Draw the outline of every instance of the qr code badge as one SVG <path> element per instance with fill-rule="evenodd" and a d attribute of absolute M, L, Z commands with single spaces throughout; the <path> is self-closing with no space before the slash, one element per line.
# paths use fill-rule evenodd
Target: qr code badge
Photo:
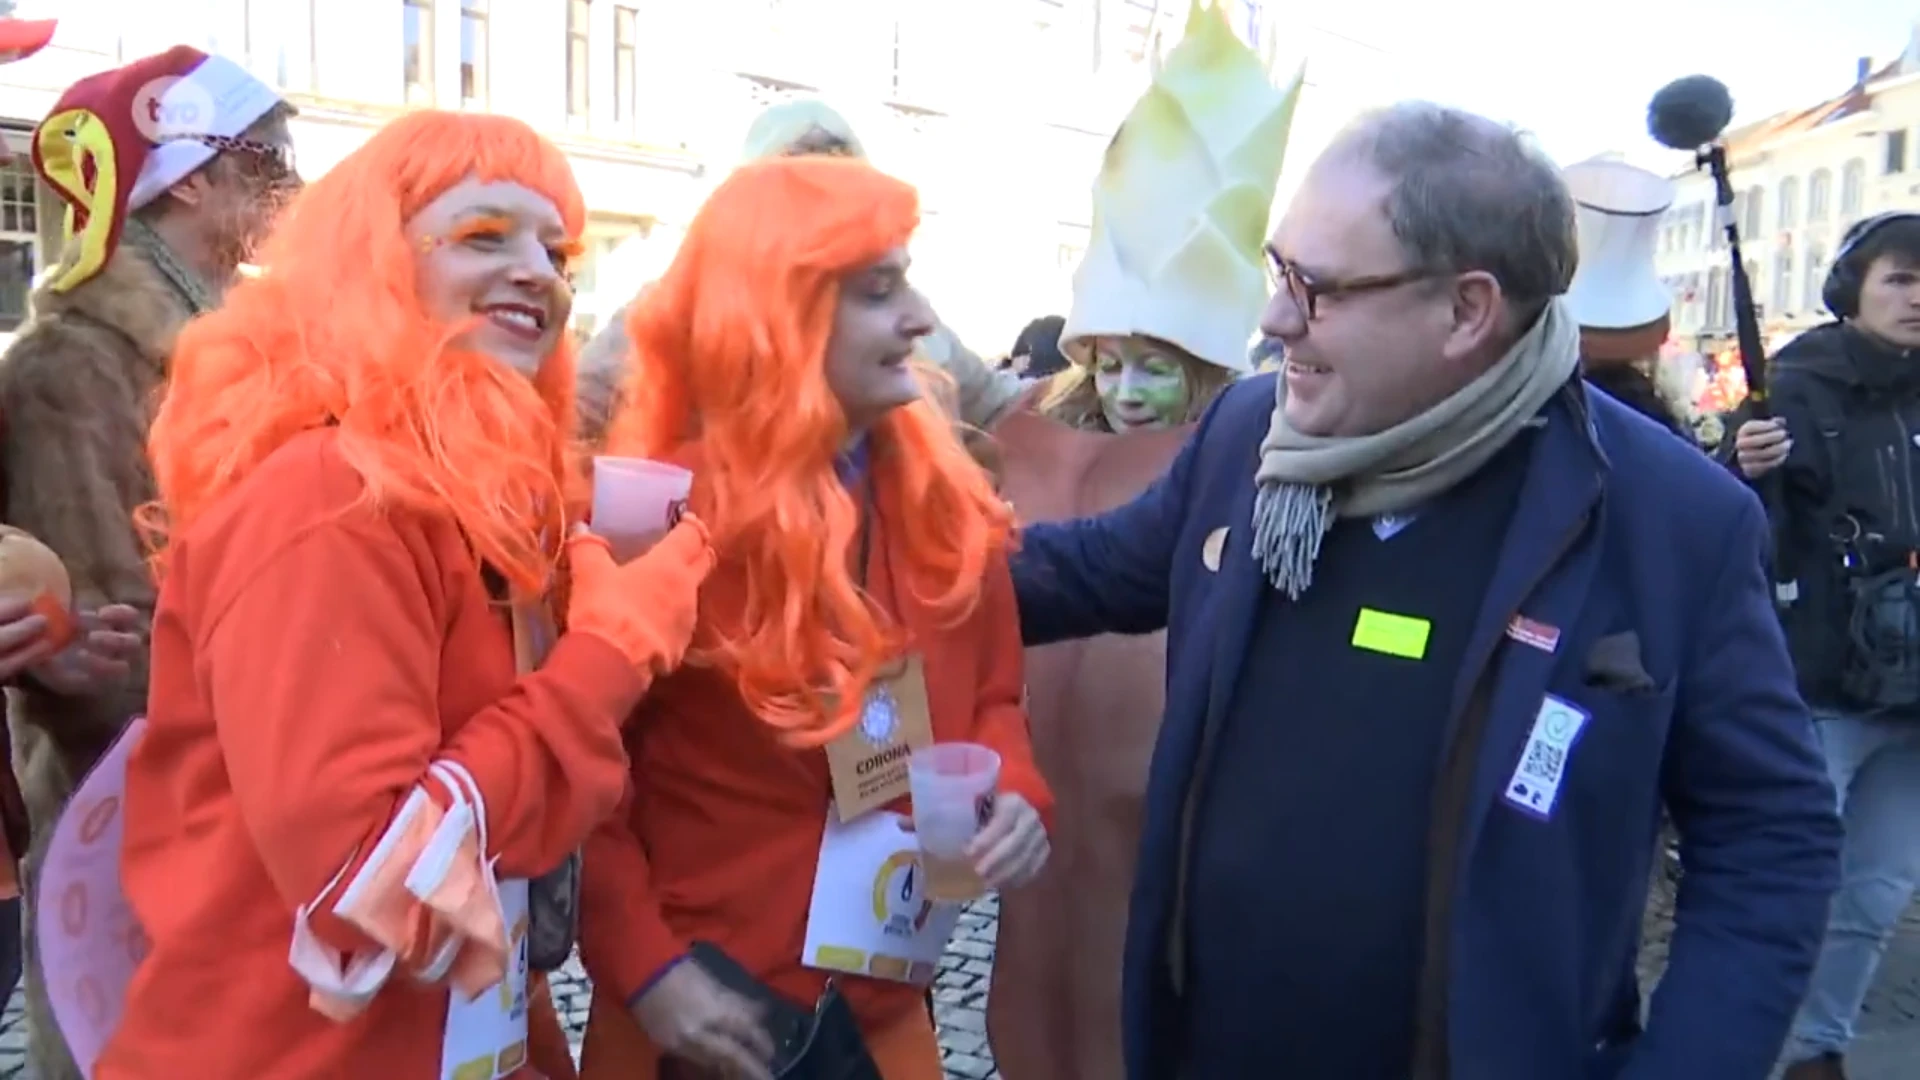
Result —
<path fill-rule="evenodd" d="M 1504 793 L 1505 800 L 1517 809 L 1542 820 L 1550 817 L 1558 796 L 1573 749 L 1590 716 L 1585 711 L 1559 698 L 1549 695 L 1544 699 L 1518 763 Z"/>

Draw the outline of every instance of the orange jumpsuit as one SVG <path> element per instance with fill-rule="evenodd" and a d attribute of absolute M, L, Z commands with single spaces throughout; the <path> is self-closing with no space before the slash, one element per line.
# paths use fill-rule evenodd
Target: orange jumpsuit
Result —
<path fill-rule="evenodd" d="M 365 507 L 360 477 L 344 461 L 330 430 L 293 439 L 175 543 L 154 620 L 149 728 L 129 760 L 122 884 L 151 945 L 129 988 L 123 1022 L 97 1064 L 96 1080 L 494 1079 L 495 1068 L 455 1070 L 442 1056 L 451 994 L 446 983 L 421 982 L 399 968 L 351 1020 L 332 1020 L 310 1005 L 311 987 L 288 962 L 297 909 L 310 905 L 312 937 L 348 958 L 376 954 L 381 947 L 332 906 L 411 793 L 422 790 L 442 809 L 454 798 L 437 777 L 452 762 L 483 792 L 487 847 L 502 879 L 529 877 L 551 868 L 617 805 L 629 775 L 615 725 L 645 679 L 614 646 L 587 635 L 563 635 L 540 671 L 518 678 L 509 625 L 452 520 Z M 533 979 L 528 1039 L 550 1055 L 528 1066 L 525 1048 L 502 1047 L 499 1076 L 566 1076 L 571 1069 L 543 984 Z"/>
<path fill-rule="evenodd" d="M 587 842 L 582 911 L 581 955 L 595 986 L 581 1069 L 582 1080 L 651 1080 L 659 1057 L 627 1009 L 628 1003 L 697 939 L 718 945 L 779 995 L 809 1007 L 823 990 L 829 973 L 801 966 L 805 926 L 832 787 L 824 750 L 795 750 L 751 713 L 721 674 L 688 666 L 654 686 L 627 729 L 633 776 L 632 801 Z M 929 613 L 893 594 L 889 569 L 904 557 L 889 550 L 883 521 L 878 522 L 867 576 L 878 601 L 901 620 L 923 662 L 934 739 L 984 743 L 1001 754 L 1000 791 L 1021 794 L 1047 819 L 1053 800 L 1032 759 L 1023 700 L 1023 659 L 1011 582 L 1004 558 L 991 563 L 980 601 L 969 619 L 942 630 Z M 921 987 L 841 974 L 836 980 L 850 1003 L 886 1080 L 941 1080 L 940 1057 Z M 738 573 L 723 561 L 702 592 L 702 613 L 737 610 Z M 911 812 L 905 799 L 889 809 Z"/>

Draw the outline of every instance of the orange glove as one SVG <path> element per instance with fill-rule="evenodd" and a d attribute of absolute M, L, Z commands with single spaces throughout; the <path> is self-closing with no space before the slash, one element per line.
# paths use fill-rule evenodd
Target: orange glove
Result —
<path fill-rule="evenodd" d="M 572 589 L 568 612 L 568 631 L 595 635 L 615 647 L 637 667 L 657 676 L 677 668 L 692 638 L 696 622 L 699 589 L 717 561 L 705 525 L 687 513 L 655 546 L 623 565 L 616 564 L 606 541 L 581 527 L 568 542 Z"/>

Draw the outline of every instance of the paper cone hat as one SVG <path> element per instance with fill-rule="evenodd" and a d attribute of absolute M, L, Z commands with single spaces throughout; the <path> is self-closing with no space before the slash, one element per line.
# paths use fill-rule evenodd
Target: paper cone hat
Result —
<path fill-rule="evenodd" d="M 1565 301 L 1583 329 L 1619 330 L 1646 326 L 1668 315 L 1672 303 L 1669 291 L 1658 278 L 1655 257 L 1662 215 L 1675 199 L 1671 183 L 1656 174 L 1618 161 L 1587 161 L 1567 167 L 1562 173 L 1576 205 L 1579 263 Z"/>
<path fill-rule="evenodd" d="M 1060 340 L 1063 351 L 1078 362 L 1088 362 L 1093 337 L 1147 335 L 1169 342 L 1206 362 L 1241 373 L 1250 370 L 1249 343 L 1269 295 L 1262 248 L 1304 70 L 1297 71 L 1278 89 L 1270 74 L 1271 56 L 1258 55 L 1236 36 L 1228 23 L 1228 0 L 1192 0 L 1183 38 L 1167 55 L 1111 142 L 1093 189 L 1092 236 L 1074 279 L 1073 302 Z"/>

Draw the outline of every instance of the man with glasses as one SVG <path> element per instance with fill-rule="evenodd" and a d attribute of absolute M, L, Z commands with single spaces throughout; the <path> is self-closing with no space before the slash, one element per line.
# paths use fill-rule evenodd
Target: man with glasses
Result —
<path fill-rule="evenodd" d="M 29 319 L 0 362 L 0 464 L 5 480 L 3 520 L 47 542 L 67 564 L 79 607 L 131 606 L 143 631 L 155 597 L 132 514 L 155 496 L 145 450 L 149 414 L 177 334 L 191 317 L 212 307 L 299 182 L 292 160 L 288 104 L 237 65 L 190 48 L 181 47 L 91 76 L 68 89 L 33 135 L 32 158 L 39 176 L 69 208 L 69 234 L 60 258 L 37 285 Z M 148 677 L 142 649 L 128 678 L 116 681 L 24 677 L 9 698 L 9 721 L 32 834 L 23 875 L 28 891 L 26 991 L 29 1052 L 33 1074 L 44 1080 L 77 1080 L 79 1074 L 50 1015 L 34 944 L 31 890 L 58 815 L 75 785 L 144 705 Z"/>
<path fill-rule="evenodd" d="M 1249 377 L 1223 393 L 1164 478 L 1132 503 L 1094 519 L 1028 528 L 1013 571 L 1029 644 L 1102 633 L 1168 631 L 1167 709 L 1153 761 L 1124 962 L 1124 1023 L 1129 1080 L 1212 1080 L 1271 1075 L 1298 1080 L 1539 1080 L 1544 1077 L 1763 1080 L 1805 987 L 1838 871 L 1839 826 L 1806 709 L 1797 696 L 1762 562 L 1766 523 L 1756 499 L 1706 457 L 1579 380 L 1579 327 L 1562 300 L 1576 269 L 1574 206 L 1557 168 L 1517 134 L 1481 116 L 1410 102 L 1361 117 L 1315 163 L 1267 244 L 1276 289 L 1261 328 L 1285 347 L 1280 374 Z M 1642 1030 L 1635 960 L 1663 803 L 1677 825 L 1685 871 L 1669 965 Z"/>

